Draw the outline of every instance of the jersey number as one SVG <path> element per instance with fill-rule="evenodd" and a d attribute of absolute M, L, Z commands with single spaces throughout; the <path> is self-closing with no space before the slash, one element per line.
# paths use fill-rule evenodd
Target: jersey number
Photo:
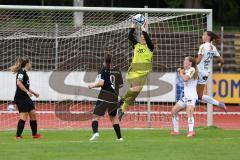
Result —
<path fill-rule="evenodd" d="M 115 85 L 116 79 L 114 75 L 110 75 L 110 78 L 111 86 L 114 90 L 115 89 Z"/>

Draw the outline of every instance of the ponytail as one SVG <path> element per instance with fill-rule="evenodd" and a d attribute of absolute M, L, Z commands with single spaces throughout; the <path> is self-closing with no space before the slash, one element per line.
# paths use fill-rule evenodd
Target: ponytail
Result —
<path fill-rule="evenodd" d="M 206 31 L 208 36 L 210 37 L 210 41 L 213 42 L 217 43 L 215 44 L 220 44 L 221 40 L 221 38 L 217 35 L 211 31 Z"/>
<path fill-rule="evenodd" d="M 26 66 L 27 63 L 29 63 L 29 59 L 27 58 L 23 58 L 19 57 L 19 59 L 18 57 L 14 65 L 9 68 L 11 72 L 16 73 L 18 72 L 18 70 Z"/>

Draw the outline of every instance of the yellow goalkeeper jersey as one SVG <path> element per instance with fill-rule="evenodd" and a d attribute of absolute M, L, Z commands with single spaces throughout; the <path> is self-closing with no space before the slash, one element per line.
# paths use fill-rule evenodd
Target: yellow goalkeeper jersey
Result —
<path fill-rule="evenodd" d="M 132 61 L 131 67 L 131 71 L 136 71 L 140 73 L 147 72 L 151 71 L 152 69 L 152 60 L 153 52 L 151 51 L 150 50 L 147 46 L 148 45 L 142 45 L 144 44 L 137 43 L 134 47 L 134 55 Z"/>

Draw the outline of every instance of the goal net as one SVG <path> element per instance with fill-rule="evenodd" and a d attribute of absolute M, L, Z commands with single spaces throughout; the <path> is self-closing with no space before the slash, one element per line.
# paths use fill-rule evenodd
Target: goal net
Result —
<path fill-rule="evenodd" d="M 121 96 L 125 93 L 128 87 L 125 78 L 126 71 L 131 63 L 133 51 L 128 39 L 128 34 L 131 22 L 131 16 L 140 13 L 144 15 L 148 21 L 148 32 L 155 46 L 153 60 L 153 70 L 149 76 L 143 90 L 136 100 L 135 104 L 129 107 L 121 124 L 122 127 L 131 128 L 141 128 L 148 127 L 165 128 L 171 126 L 171 110 L 176 101 L 179 97 L 182 89 L 182 83 L 177 74 L 176 69 L 181 66 L 185 56 L 195 56 L 199 47 L 202 33 L 207 29 L 207 20 L 208 10 L 177 10 L 137 8 L 136 9 L 122 8 L 112 8 L 36 7 L 0 6 L 0 13 L 0 86 L 1 90 L 0 95 L 0 130 L 15 128 L 18 117 L 17 111 L 8 111 L 8 105 L 14 105 L 13 99 L 16 87 L 15 82 L 16 76 L 9 71 L 9 67 L 14 64 L 16 59 L 23 56 L 31 58 L 32 66 L 32 70 L 28 72 L 30 79 L 30 88 L 40 93 L 40 98 L 33 98 L 38 115 L 38 119 L 40 128 L 89 128 L 91 119 L 84 117 L 86 113 L 90 112 L 95 105 L 99 89 L 89 90 L 87 84 L 94 82 L 98 71 L 102 66 L 105 54 L 108 53 L 112 54 L 112 64 L 121 70 L 124 81 L 124 86 L 120 91 Z M 196 109 L 195 115 L 196 119 L 196 125 L 207 125 L 207 109 L 206 105 L 199 105 Z M 100 120 L 100 127 L 111 127 L 107 115 Z M 180 115 L 180 120 L 182 125 L 186 123 L 186 115 L 184 111 Z M 135 36 L 139 36 L 141 32 L 137 27 Z M 70 107 L 66 104 L 71 103 Z"/>

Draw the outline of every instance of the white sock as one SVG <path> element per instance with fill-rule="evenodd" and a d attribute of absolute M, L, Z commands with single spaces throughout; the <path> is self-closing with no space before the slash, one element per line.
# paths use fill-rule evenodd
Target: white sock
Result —
<path fill-rule="evenodd" d="M 179 132 L 179 117 L 177 116 L 173 116 L 172 119 L 172 121 L 174 132 Z"/>
<path fill-rule="evenodd" d="M 189 132 L 192 132 L 194 128 L 194 117 L 193 116 L 188 118 L 188 122 Z"/>
<path fill-rule="evenodd" d="M 207 95 L 203 95 L 202 98 L 203 101 L 207 103 L 213 104 L 214 105 L 219 106 L 219 101 L 218 101 Z"/>

